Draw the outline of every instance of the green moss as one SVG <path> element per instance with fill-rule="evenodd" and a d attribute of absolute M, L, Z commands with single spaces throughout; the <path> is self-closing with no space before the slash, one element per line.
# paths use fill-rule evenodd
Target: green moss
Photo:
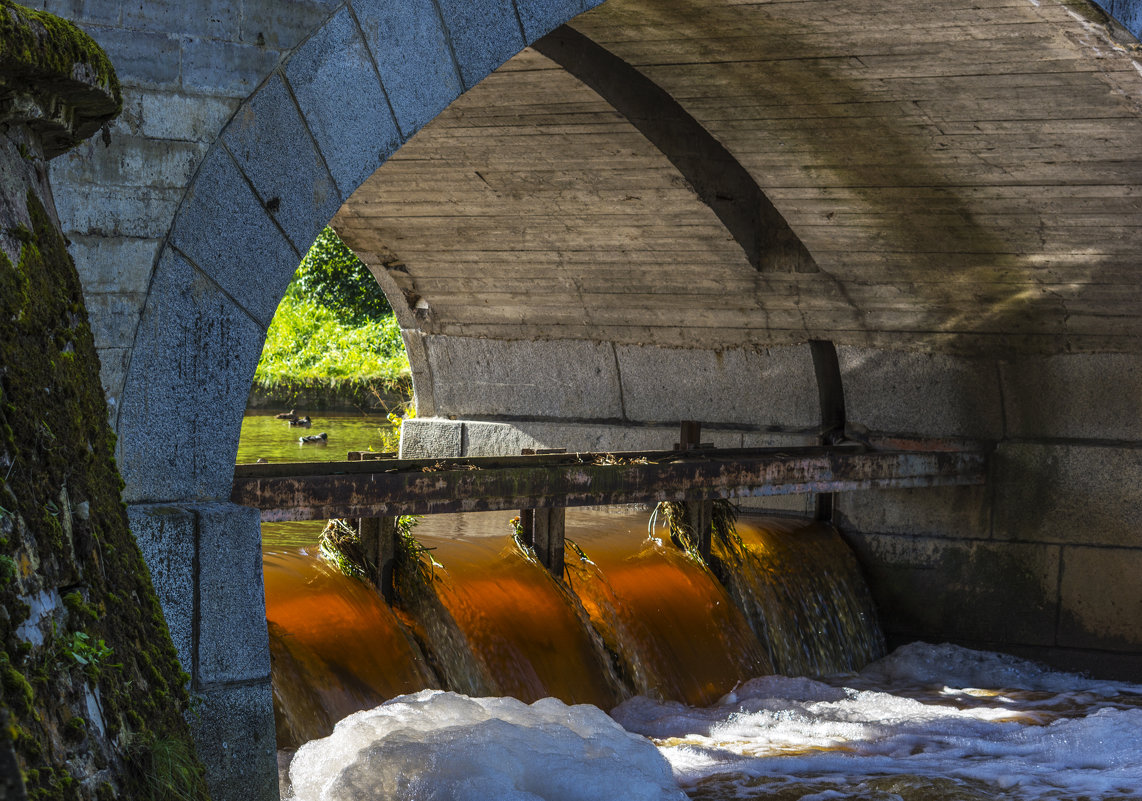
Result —
<path fill-rule="evenodd" d="M 63 600 L 65 607 L 75 618 L 77 622 L 82 622 L 93 621 L 98 618 L 98 611 L 93 607 L 85 602 L 81 594 L 74 591 L 63 596 Z"/>
<path fill-rule="evenodd" d="M 17 567 L 15 560 L 6 555 L 0 555 L 0 587 L 13 581 L 16 575 Z"/>
<path fill-rule="evenodd" d="M 75 716 L 68 720 L 64 727 L 64 735 L 69 741 L 77 743 L 83 740 L 87 735 L 87 723 L 85 719 L 79 716 Z"/>
<path fill-rule="evenodd" d="M 12 665 L 7 654 L 0 651 L 0 684 L 3 688 L 5 704 L 21 717 L 28 717 L 33 711 L 33 706 L 35 695 L 32 687 L 23 674 L 16 670 Z"/>
<path fill-rule="evenodd" d="M 94 84 L 111 96 L 114 106 L 109 112 L 112 117 L 122 108 L 119 82 L 109 58 L 94 40 L 75 25 L 47 12 L 29 9 L 8 0 L 0 0 L 0 71 L 9 81 L 13 76 L 34 79 L 42 77 L 60 80 L 74 80 L 78 67 L 94 75 Z"/>
<path fill-rule="evenodd" d="M 91 732 L 81 735 L 85 683 L 97 689 L 108 732 L 122 742 L 174 740 L 192 751 L 184 714 L 189 705 L 186 683 L 143 561 L 130 529 L 120 494 L 122 484 L 113 459 L 114 441 L 99 378 L 99 365 L 82 300 L 82 291 L 64 242 L 37 197 L 27 195 L 32 241 L 24 242 L 16 265 L 0 253 L 0 451 L 11 459 L 11 469 L 3 472 L 4 507 L 20 525 L 5 531 L 7 541 L 0 549 L 0 571 L 17 573 L 30 547 L 45 586 L 80 588 L 65 594 L 69 634 L 34 651 L 14 634 L 29 612 L 16 581 L 0 581 L 0 604 L 10 615 L 0 630 L 0 680 L 19 735 L 14 748 L 24 770 L 36 779 L 29 784 L 29 797 L 47 799 L 148 798 L 147 768 L 130 753 L 110 761 L 112 780 L 105 790 L 75 782 L 56 767 L 83 753 L 100 758 Z M 81 628 L 90 647 L 107 644 L 100 670 L 90 670 L 67 656 L 66 647 Z M 87 502 L 90 514 L 72 519 L 68 531 L 61 525 L 63 488 L 72 504 Z M 207 798 L 200 765 L 183 791 L 187 799 Z M 114 612 L 102 614 L 110 602 Z"/>

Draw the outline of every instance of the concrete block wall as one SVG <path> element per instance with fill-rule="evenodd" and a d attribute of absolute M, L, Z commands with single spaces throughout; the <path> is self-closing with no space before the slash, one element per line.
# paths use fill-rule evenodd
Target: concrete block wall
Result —
<path fill-rule="evenodd" d="M 570 451 L 616 451 L 669 450 L 678 440 L 680 419 L 701 420 L 703 441 L 722 448 L 788 446 L 815 443 L 818 422 L 817 395 L 811 354 L 807 345 L 716 351 L 566 340 L 530 342 L 427 336 L 405 331 L 413 358 L 423 358 L 416 387 L 418 417 L 402 423 L 401 457 L 517 455 L 524 448 L 564 448 Z M 742 506 L 785 512 L 808 513 L 814 504 L 811 495 L 742 499 Z"/>
<path fill-rule="evenodd" d="M 1142 460 L 1138 406 L 1142 401 L 1142 357 L 1122 354 L 1067 354 L 1011 360 L 959 360 L 956 366 L 938 364 L 945 356 L 884 359 L 900 366 L 870 381 L 849 374 L 863 361 L 850 352 L 846 374 L 850 418 L 886 432 L 895 430 L 925 436 L 955 436 L 970 433 L 992 452 L 989 483 L 986 487 L 845 494 L 838 503 L 838 520 L 865 566 L 890 639 L 946 639 L 1018 653 L 1106 677 L 1142 680 L 1142 597 L 1135 569 L 1142 563 L 1142 531 L 1137 506 Z M 928 401 L 908 412 L 909 401 L 896 405 L 903 384 L 927 388 Z M 923 378 L 922 364 L 939 365 L 939 374 L 959 379 Z M 879 398 L 873 388 L 877 383 L 886 391 Z"/>
<path fill-rule="evenodd" d="M 245 798 L 254 801 L 270 801 L 277 797 L 276 748 L 270 686 L 270 668 L 260 547 L 260 524 L 258 511 L 222 502 L 192 505 L 135 504 L 128 507 L 131 526 L 146 561 L 183 666 L 191 674 L 191 694 L 199 701 L 190 723 L 214 798 Z"/>
<path fill-rule="evenodd" d="M 108 51 L 122 81 L 125 112 L 98 137 L 56 161 L 51 174 L 63 226 L 84 285 L 112 419 L 119 433 L 118 457 L 133 525 L 151 566 L 182 659 L 203 702 L 193 726 L 215 800 L 276 798 L 277 789 L 257 514 L 227 503 L 241 419 L 266 328 L 305 250 L 349 194 L 423 124 L 528 42 L 594 4 L 593 0 L 351 0 L 245 0 L 241 3 L 42 0 L 41 7 L 79 24 Z"/>

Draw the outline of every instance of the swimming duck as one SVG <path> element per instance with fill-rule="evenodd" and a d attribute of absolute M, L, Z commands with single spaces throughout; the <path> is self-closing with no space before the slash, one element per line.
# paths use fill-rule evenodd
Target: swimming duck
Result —
<path fill-rule="evenodd" d="M 307 414 L 304 418 L 289 420 L 289 426 L 294 427 L 311 427 L 311 419 Z"/>
<path fill-rule="evenodd" d="M 297 419 L 297 417 L 295 409 L 291 409 L 289 412 L 285 412 L 279 413 L 275 415 L 275 419 L 279 419 L 293 421 Z"/>
<path fill-rule="evenodd" d="M 325 432 L 318 435 L 311 435 L 299 437 L 299 443 L 303 444 L 326 444 L 329 435 Z"/>

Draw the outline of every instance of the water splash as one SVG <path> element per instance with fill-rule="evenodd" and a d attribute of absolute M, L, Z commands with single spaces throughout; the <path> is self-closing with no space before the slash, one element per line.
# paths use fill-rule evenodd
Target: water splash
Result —
<path fill-rule="evenodd" d="M 737 537 L 719 538 L 713 543 L 712 569 L 748 619 L 749 624 L 764 646 L 775 672 L 790 675 L 820 675 L 854 671 L 885 654 L 884 640 L 876 619 L 874 604 L 852 553 L 832 526 L 816 523 L 806 525 L 803 521 L 743 520 L 737 524 Z"/>

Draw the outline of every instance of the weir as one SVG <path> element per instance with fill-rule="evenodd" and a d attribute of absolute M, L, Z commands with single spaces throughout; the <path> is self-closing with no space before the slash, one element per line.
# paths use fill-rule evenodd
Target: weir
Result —
<path fill-rule="evenodd" d="M 838 446 L 711 450 L 700 452 L 654 451 L 506 457 L 488 457 L 237 465 L 231 501 L 260 509 L 263 522 L 333 518 L 622 504 L 848 491 L 876 488 L 908 488 L 982 484 L 986 476 L 986 453 L 961 443 L 941 443 L 893 438 L 887 450 L 867 450 Z"/>
<path fill-rule="evenodd" d="M 563 576 L 565 512 L 567 507 L 686 502 L 689 528 L 697 535 L 697 550 L 704 559 L 710 557 L 711 500 L 790 494 L 816 494 L 816 518 L 831 519 L 833 493 L 860 490 L 976 485 L 986 482 L 986 452 L 967 443 L 900 438 L 879 442 L 847 437 L 844 391 L 836 351 L 831 342 L 816 340 L 810 342 L 820 409 L 819 445 L 804 447 L 717 449 L 701 442 L 701 423 L 683 420 L 673 451 L 565 453 L 563 448 L 528 452 L 516 457 L 397 459 L 389 455 L 354 451 L 345 462 L 237 465 L 230 499 L 233 503 L 258 509 L 263 522 L 341 518 L 357 518 L 360 540 L 378 568 L 378 588 L 389 598 L 398 516 L 483 511 L 520 510 L 520 535 L 555 576 Z"/>

